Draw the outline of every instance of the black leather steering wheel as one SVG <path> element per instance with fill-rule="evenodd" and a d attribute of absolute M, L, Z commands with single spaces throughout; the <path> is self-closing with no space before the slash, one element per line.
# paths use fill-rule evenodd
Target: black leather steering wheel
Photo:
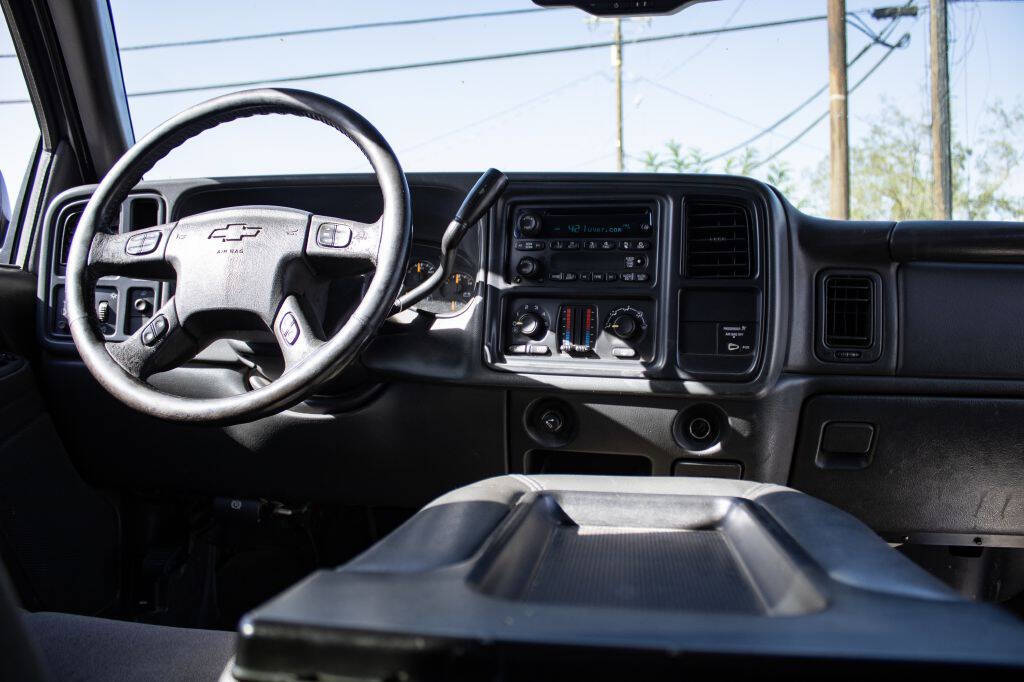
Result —
<path fill-rule="evenodd" d="M 129 149 L 104 178 L 86 206 L 71 244 L 66 272 L 67 316 L 74 341 L 90 373 L 114 396 L 137 410 L 162 419 L 195 423 L 223 424 L 250 421 L 294 406 L 349 363 L 389 315 L 402 283 L 412 234 L 410 192 L 398 159 L 380 133 L 357 112 L 327 97 L 300 90 L 260 89 L 235 93 L 204 102 L 166 121 Z M 132 233 L 110 235 L 99 228 L 116 222 L 120 205 L 145 172 L 174 148 L 205 130 L 239 118 L 268 114 L 287 114 L 308 117 L 336 128 L 355 143 L 373 167 L 383 196 L 383 213 L 376 222 L 366 223 L 273 206 L 248 206 L 210 211 Z M 248 338 L 271 329 L 286 361 L 283 375 L 265 387 L 230 397 L 203 399 L 175 396 L 157 390 L 145 381 L 150 375 L 181 365 L 217 338 Z M 104 275 L 127 275 L 157 279 L 177 279 L 174 294 L 154 313 L 148 324 L 121 343 L 106 342 L 93 307 L 95 283 Z M 317 293 L 331 277 L 374 271 L 364 296 L 345 324 L 328 340 L 317 315 Z"/>

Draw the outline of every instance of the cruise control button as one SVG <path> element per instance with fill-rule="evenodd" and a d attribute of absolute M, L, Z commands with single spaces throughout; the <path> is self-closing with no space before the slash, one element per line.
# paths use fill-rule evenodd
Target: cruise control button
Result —
<path fill-rule="evenodd" d="M 350 244 L 352 236 L 352 230 L 347 226 L 335 223 L 323 223 L 318 227 L 317 238 L 317 243 L 321 246 L 331 248 L 345 248 Z"/>
<path fill-rule="evenodd" d="M 169 327 L 169 324 L 165 316 L 159 315 L 144 328 L 141 338 L 143 344 L 150 347 L 156 344 L 166 333 Z"/>
<path fill-rule="evenodd" d="M 125 246 L 125 250 L 128 255 L 140 256 L 149 254 L 155 251 L 161 240 L 162 233 L 158 231 L 152 231 L 135 235 L 129 238 Z"/>
<path fill-rule="evenodd" d="M 298 323 L 294 315 L 289 312 L 284 316 L 279 324 L 279 330 L 284 340 L 290 345 L 294 345 L 300 335 L 300 331 Z"/>

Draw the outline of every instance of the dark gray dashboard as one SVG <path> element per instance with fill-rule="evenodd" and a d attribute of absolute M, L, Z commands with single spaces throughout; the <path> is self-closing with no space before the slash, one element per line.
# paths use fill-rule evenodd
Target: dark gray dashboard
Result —
<path fill-rule="evenodd" d="M 175 461 L 159 435 L 181 442 L 181 430 L 125 411 L 90 381 L 60 325 L 61 250 L 69 216 L 90 194 L 87 186 L 57 196 L 47 213 L 40 272 L 38 328 L 47 350 L 51 400 L 68 403 L 66 430 L 84 434 L 95 420 L 115 418 L 126 434 L 147 434 L 148 448 L 173 471 L 163 483 L 222 493 L 225 482 L 250 494 L 339 498 L 418 504 L 456 485 L 506 471 L 677 475 L 706 474 L 788 483 L 858 513 L 882 532 L 980 533 L 996 544 L 1024 533 L 1024 502 L 1012 491 L 1024 489 L 1024 448 L 1012 430 L 991 430 L 984 409 L 1016 410 L 1024 393 L 1024 229 L 1011 223 L 839 222 L 804 216 L 767 185 L 737 176 L 513 174 L 507 194 L 461 245 L 456 280 L 430 310 L 404 311 L 387 322 L 339 387 L 346 400 L 319 400 L 257 423 L 224 429 L 188 431 L 184 438 L 196 452 L 218 449 L 218 464 L 207 472 Z M 171 219 L 233 204 L 275 204 L 360 220 L 376 218 L 380 195 L 369 175 L 177 180 L 140 184 L 113 229 L 128 231 L 152 219 Z M 415 226 L 412 266 L 436 263 L 441 234 L 476 174 L 410 174 Z M 191 365 L 154 379 L 167 389 L 209 395 L 247 389 L 262 349 L 217 344 Z M 100 281 L 112 316 L 111 339 L 124 338 L 170 290 L 171 283 Z M 83 440 L 76 455 L 99 481 L 152 483 L 146 468 Z M 908 522 L 883 502 L 910 489 L 938 490 L 944 501 Z M 340 281 L 332 293 L 335 324 L 343 321 L 361 283 Z M 987 473 L 951 488 L 939 484 L 951 467 L 983 464 Z M 957 448 L 937 437 L 939 421 L 963 418 Z M 397 489 L 386 484 L 389 473 L 412 466 L 421 476 Z M 274 457 L 284 443 L 302 453 L 286 467 Z M 931 457 L 906 460 L 907 441 L 927 450 Z M 540 218 L 536 229 L 524 215 Z"/>

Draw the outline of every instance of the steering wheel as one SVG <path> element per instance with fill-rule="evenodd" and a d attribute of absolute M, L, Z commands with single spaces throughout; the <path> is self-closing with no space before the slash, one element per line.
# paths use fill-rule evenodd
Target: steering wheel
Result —
<path fill-rule="evenodd" d="M 410 190 L 398 160 L 383 136 L 360 114 L 330 98 L 300 90 L 256 89 L 218 97 L 184 111 L 153 130 L 124 154 L 103 179 L 85 208 L 71 244 L 66 273 L 67 316 L 74 343 L 91 373 L 110 393 L 134 409 L 161 419 L 193 423 L 226 424 L 250 421 L 292 407 L 349 364 L 390 313 L 402 283 L 412 232 Z M 126 195 L 155 163 L 182 143 L 208 129 L 239 118 L 272 113 L 308 117 L 334 127 L 353 141 L 372 165 L 384 199 L 382 216 L 372 224 L 273 206 L 246 206 L 210 211 L 128 234 L 107 234 L 100 228 L 114 223 Z M 150 375 L 181 365 L 218 338 L 249 338 L 272 329 L 286 363 L 283 375 L 264 387 L 238 395 L 209 399 L 181 397 L 161 392 L 145 381 Z M 174 293 L 133 336 L 119 343 L 106 342 L 92 304 L 99 276 L 124 275 L 157 279 L 177 279 Z M 317 295 L 331 277 L 374 272 L 363 298 L 342 327 L 330 339 L 325 336 L 317 311 Z"/>

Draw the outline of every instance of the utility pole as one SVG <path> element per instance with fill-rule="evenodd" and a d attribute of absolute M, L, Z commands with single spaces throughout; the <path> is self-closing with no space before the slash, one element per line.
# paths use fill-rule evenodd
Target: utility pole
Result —
<path fill-rule="evenodd" d="M 614 18 L 614 28 L 612 54 L 612 64 L 615 71 L 616 97 L 616 125 L 617 131 L 616 140 L 617 172 L 624 172 L 624 141 L 623 118 L 623 94 L 622 71 L 623 63 L 622 54 L 622 41 L 621 18 Z"/>
<path fill-rule="evenodd" d="M 848 219 L 850 214 L 850 198 L 848 119 L 847 45 L 846 34 L 846 0 L 828 0 L 827 15 L 829 50 L 830 135 L 830 175 L 831 179 L 830 206 L 831 217 L 839 219 Z"/>
<path fill-rule="evenodd" d="M 933 214 L 935 218 L 948 220 L 952 218 L 952 185 L 950 109 L 948 59 L 948 31 L 947 0 L 930 0 L 931 82 L 931 101 L 932 119 L 931 124 L 932 146 L 933 189 Z"/>

